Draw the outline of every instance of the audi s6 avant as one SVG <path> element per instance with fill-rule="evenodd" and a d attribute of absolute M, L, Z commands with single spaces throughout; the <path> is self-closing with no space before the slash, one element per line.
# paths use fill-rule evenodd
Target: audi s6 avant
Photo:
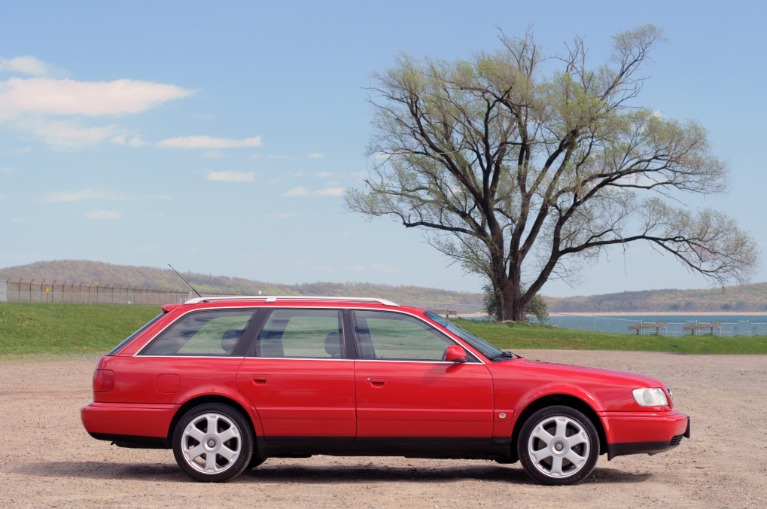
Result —
<path fill-rule="evenodd" d="M 93 438 L 111 441 L 119 447 L 170 448 L 184 473 L 199 481 L 227 481 L 273 457 L 307 457 L 311 455 L 373 455 L 494 460 L 504 464 L 518 461 L 537 482 L 554 485 L 575 484 L 590 475 L 599 455 L 656 454 L 678 445 L 690 432 L 689 417 L 674 410 L 670 390 L 661 382 L 640 375 L 532 361 L 495 348 L 432 312 L 377 299 L 306 297 L 206 297 L 164 306 L 160 314 L 101 358 L 93 376 L 94 401 L 81 410 L 82 423 Z"/>

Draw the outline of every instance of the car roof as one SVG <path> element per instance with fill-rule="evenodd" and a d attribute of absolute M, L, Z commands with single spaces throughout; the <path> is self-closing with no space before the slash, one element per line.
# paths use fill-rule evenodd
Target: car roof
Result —
<path fill-rule="evenodd" d="M 190 299 L 184 303 L 190 305 L 194 304 L 224 302 L 236 302 L 251 301 L 267 303 L 300 303 L 319 302 L 326 303 L 330 302 L 335 303 L 345 302 L 352 303 L 361 303 L 378 304 L 391 307 L 399 307 L 399 305 L 391 301 L 385 299 L 364 297 L 348 297 L 326 296 L 209 296 Z"/>

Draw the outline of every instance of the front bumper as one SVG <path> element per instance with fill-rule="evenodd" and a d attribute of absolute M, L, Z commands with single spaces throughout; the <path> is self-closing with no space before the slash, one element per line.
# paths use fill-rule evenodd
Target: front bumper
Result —
<path fill-rule="evenodd" d="M 691 438 L 691 426 L 690 419 L 687 415 L 674 411 L 667 412 L 625 412 L 605 413 L 601 415 L 607 441 L 607 448 L 608 460 L 616 456 L 634 454 L 656 454 L 678 446 L 683 438 Z"/>

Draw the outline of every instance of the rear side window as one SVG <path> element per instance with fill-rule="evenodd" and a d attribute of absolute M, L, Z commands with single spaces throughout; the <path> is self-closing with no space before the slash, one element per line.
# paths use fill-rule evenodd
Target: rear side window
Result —
<path fill-rule="evenodd" d="M 233 309 L 224 310 L 210 310 L 191 312 L 181 317 L 162 332 L 141 351 L 138 355 L 155 356 L 231 356 L 240 341 L 253 313 L 253 310 Z"/>
<path fill-rule="evenodd" d="M 274 309 L 270 315 L 258 337 L 257 344 L 257 355 L 261 357 L 276 358 L 301 358 L 330 359 L 343 357 L 342 322 L 341 313 L 337 310 L 309 309 Z"/>

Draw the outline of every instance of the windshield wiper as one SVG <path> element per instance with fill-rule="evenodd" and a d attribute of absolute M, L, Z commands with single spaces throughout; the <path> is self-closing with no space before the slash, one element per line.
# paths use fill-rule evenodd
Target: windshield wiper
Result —
<path fill-rule="evenodd" d="M 514 353 L 506 351 L 501 352 L 501 353 L 494 356 L 490 358 L 490 360 L 495 362 L 500 361 L 517 358 L 517 357 Z"/>

